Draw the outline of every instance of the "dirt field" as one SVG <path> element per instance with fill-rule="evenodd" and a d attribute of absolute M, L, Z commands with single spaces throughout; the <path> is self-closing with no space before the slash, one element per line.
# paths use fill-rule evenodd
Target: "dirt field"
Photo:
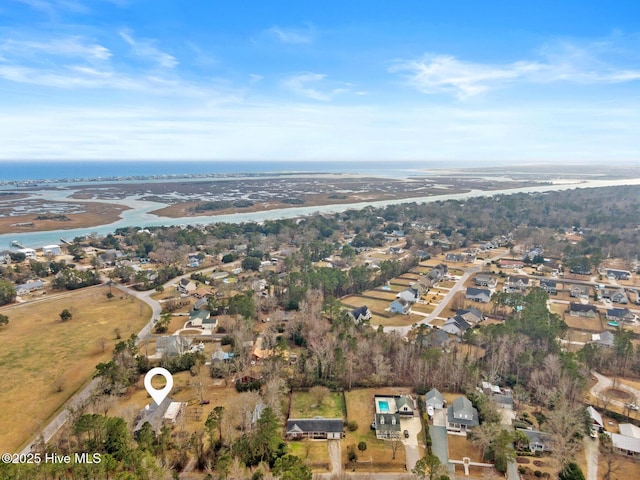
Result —
<path fill-rule="evenodd" d="M 106 298 L 108 287 L 95 287 L 69 293 L 61 297 L 0 309 L 10 320 L 9 325 L 0 329 L 0 342 L 3 346 L 0 352 L 0 404 L 4 405 L 0 412 L 0 448 L 5 451 L 15 451 L 57 411 L 63 403 L 91 378 L 97 364 L 110 358 L 116 340 L 114 328 L 120 329 L 122 338 L 126 339 L 133 333 L 137 333 L 150 317 L 151 313 L 148 306 L 130 297 L 122 299 L 120 294 L 110 300 Z M 63 324 L 57 315 L 65 308 L 71 311 L 73 318 Z M 100 340 L 104 338 L 104 352 Z"/>

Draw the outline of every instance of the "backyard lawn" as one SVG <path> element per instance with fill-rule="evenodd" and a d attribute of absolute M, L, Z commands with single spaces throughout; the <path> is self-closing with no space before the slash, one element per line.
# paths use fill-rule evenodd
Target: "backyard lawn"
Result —
<path fill-rule="evenodd" d="M 344 401 L 341 393 L 333 392 L 328 393 L 323 399 L 321 404 L 317 405 L 317 400 L 310 392 L 292 392 L 291 409 L 289 414 L 289 418 L 312 418 L 318 416 L 329 418 L 345 418 Z"/>

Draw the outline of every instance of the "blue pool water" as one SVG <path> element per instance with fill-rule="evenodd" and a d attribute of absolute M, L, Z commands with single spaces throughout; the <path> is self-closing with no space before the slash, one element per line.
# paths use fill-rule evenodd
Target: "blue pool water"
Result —
<path fill-rule="evenodd" d="M 380 400 L 379 402 L 378 400 L 378 408 L 380 413 L 389 413 L 389 405 L 388 401 L 384 401 Z"/>

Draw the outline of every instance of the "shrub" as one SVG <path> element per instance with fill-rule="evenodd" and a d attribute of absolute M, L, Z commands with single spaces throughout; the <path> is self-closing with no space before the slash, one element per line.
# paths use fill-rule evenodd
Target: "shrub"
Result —
<path fill-rule="evenodd" d="M 347 424 L 347 429 L 351 432 L 353 432 L 357 430 L 358 428 L 358 423 L 355 421 L 349 421 Z"/>

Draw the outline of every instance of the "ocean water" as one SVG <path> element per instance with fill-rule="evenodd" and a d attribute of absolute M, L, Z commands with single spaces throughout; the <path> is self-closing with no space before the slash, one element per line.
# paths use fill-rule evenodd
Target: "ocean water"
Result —
<path fill-rule="evenodd" d="M 373 174 L 391 177 L 405 177 L 421 173 L 422 169 L 438 168 L 438 162 L 338 162 L 334 161 L 320 162 L 266 161 L 121 161 L 4 161 L 0 163 L 0 182 L 15 182 L 53 180 L 90 179 L 94 180 L 130 177 L 145 177 L 195 175 L 211 175 L 283 173 L 292 172 Z"/>

